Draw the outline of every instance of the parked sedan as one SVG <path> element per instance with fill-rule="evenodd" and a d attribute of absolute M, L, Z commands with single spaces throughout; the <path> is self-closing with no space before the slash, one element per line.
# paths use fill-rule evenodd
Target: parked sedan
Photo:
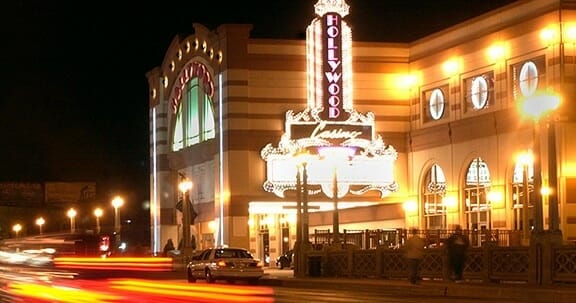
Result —
<path fill-rule="evenodd" d="M 293 250 L 289 250 L 277 257 L 276 262 L 276 267 L 280 269 L 288 268 L 292 268 L 293 266 L 292 260 L 293 260 L 294 251 Z"/>
<path fill-rule="evenodd" d="M 249 251 L 242 248 L 224 247 L 204 249 L 200 254 L 193 257 L 191 261 L 187 264 L 187 278 L 188 282 L 194 282 L 198 279 L 203 279 L 209 283 L 213 283 L 217 280 L 224 280 L 230 282 L 245 280 L 252 283 L 255 282 L 264 275 L 262 264 L 259 260 L 255 259 Z"/>

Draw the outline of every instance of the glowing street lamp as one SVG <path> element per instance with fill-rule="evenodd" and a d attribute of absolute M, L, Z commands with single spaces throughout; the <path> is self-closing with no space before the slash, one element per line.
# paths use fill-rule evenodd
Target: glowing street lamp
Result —
<path fill-rule="evenodd" d="M 190 233 L 190 212 L 188 203 L 187 194 L 192 188 L 193 184 L 189 179 L 185 179 L 179 183 L 178 187 L 182 194 L 182 224 L 183 228 L 182 233 L 182 251 L 191 246 L 190 245 L 191 238 Z"/>
<path fill-rule="evenodd" d="M 39 226 L 39 234 L 42 234 L 42 227 L 45 223 L 45 220 L 41 217 L 37 219 L 36 218 L 35 224 Z"/>
<path fill-rule="evenodd" d="M 329 147 L 322 147 L 318 149 L 320 156 L 325 159 L 332 162 L 333 168 L 332 188 L 333 210 L 333 227 L 334 231 L 333 242 L 335 244 L 339 243 L 339 225 L 338 202 L 340 192 L 338 185 L 338 168 L 344 161 L 348 162 L 355 155 L 356 149 L 352 147 L 342 146 L 331 146 Z M 343 196 L 346 193 L 342 193 Z"/>
<path fill-rule="evenodd" d="M 101 229 L 100 224 L 100 217 L 102 216 L 103 212 L 104 211 L 100 208 L 96 208 L 94 211 L 94 214 L 96 218 L 96 224 L 97 234 L 100 234 Z"/>
<path fill-rule="evenodd" d="M 19 232 L 21 231 L 22 227 L 20 224 L 15 224 L 12 229 L 15 233 L 15 237 L 18 238 Z"/>
<path fill-rule="evenodd" d="M 559 96 L 545 92 L 537 91 L 532 96 L 528 96 L 519 103 L 521 113 L 532 119 L 534 124 L 533 133 L 533 147 L 534 155 L 533 159 L 534 179 L 534 191 L 539 197 L 534 205 L 534 231 L 538 234 L 543 233 L 543 196 L 541 192 L 542 186 L 542 174 L 540 142 L 542 138 L 540 132 L 540 120 L 559 106 L 560 102 Z M 557 213 L 557 203 L 550 201 L 550 214 Z M 550 217 L 551 220 L 557 221 L 557 218 Z M 550 128 L 549 122 L 545 125 Z M 558 176 L 550 176 L 555 179 Z M 547 146 L 551 146 L 550 141 Z"/>
<path fill-rule="evenodd" d="M 119 197 L 121 196 L 117 196 L 113 198 L 112 202 L 111 202 L 114 209 L 114 232 L 115 230 L 117 240 L 120 240 L 120 236 L 119 236 L 121 228 L 119 208 L 123 206 L 124 202 L 123 198 Z"/>
<path fill-rule="evenodd" d="M 70 219 L 70 227 L 71 233 L 74 233 L 76 228 L 75 227 L 75 216 L 77 215 L 77 211 L 73 208 L 70 208 L 67 213 L 67 215 Z"/>

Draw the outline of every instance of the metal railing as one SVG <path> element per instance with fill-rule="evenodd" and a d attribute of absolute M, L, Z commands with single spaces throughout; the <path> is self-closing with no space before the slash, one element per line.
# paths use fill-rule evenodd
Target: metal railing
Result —
<path fill-rule="evenodd" d="M 341 244 L 362 249 L 373 249 L 381 247 L 398 248 L 404 243 L 408 236 L 408 231 L 404 229 L 350 230 L 344 229 L 340 236 Z M 482 247 L 488 245 L 500 247 L 512 247 L 521 246 L 521 231 L 507 230 L 493 230 L 484 229 L 480 230 L 463 230 L 463 234 L 467 235 L 469 239 L 471 247 Z M 418 230 L 417 232 L 420 237 L 424 239 L 428 247 L 432 248 L 441 246 L 444 241 L 455 231 L 453 230 Z M 329 229 L 323 230 L 316 229 L 309 239 L 315 248 L 320 249 L 325 246 L 333 245 L 333 234 Z"/>
<path fill-rule="evenodd" d="M 465 279 L 487 282 L 513 281 L 535 284 L 576 283 L 576 244 L 565 245 L 539 244 L 528 246 L 521 246 L 518 232 L 505 230 L 466 230 L 462 232 L 469 237 L 472 246 L 468 251 L 464 273 Z M 407 278 L 407 268 L 402 247 L 408 233 L 404 229 L 392 230 L 346 230 L 340 235 L 341 245 L 334 245 L 330 230 L 316 230 L 311 236 L 313 250 L 308 253 L 307 257 L 320 258 L 320 275 L 327 277 L 362 277 L 385 278 Z M 431 279 L 449 279 L 446 252 L 441 243 L 455 231 L 447 230 L 419 230 L 420 236 L 426 240 L 427 248 L 419 268 L 421 277 Z"/>

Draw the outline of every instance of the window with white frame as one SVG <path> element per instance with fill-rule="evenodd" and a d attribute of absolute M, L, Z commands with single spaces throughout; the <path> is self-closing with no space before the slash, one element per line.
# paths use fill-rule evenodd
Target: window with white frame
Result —
<path fill-rule="evenodd" d="M 446 227 L 446 207 L 443 202 L 446 191 L 446 180 L 443 172 L 440 166 L 436 164 L 434 164 L 426 175 L 422 190 L 424 197 L 423 196 L 424 215 L 427 229 L 442 229 Z"/>
<path fill-rule="evenodd" d="M 481 110 L 490 106 L 494 104 L 493 92 L 494 86 L 494 79 L 493 72 L 492 71 L 481 74 L 473 76 L 468 78 L 464 80 L 465 96 L 465 112 L 477 111 Z"/>
<path fill-rule="evenodd" d="M 489 200 L 487 196 L 491 185 L 490 174 L 487 163 L 479 157 L 472 160 L 467 171 L 464 191 L 465 197 L 465 209 L 468 229 L 474 230 L 489 229 L 491 228 L 490 219 L 490 208 Z"/>

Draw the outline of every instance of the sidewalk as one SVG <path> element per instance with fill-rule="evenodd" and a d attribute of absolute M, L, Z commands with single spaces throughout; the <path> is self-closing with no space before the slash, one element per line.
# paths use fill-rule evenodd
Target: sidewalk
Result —
<path fill-rule="evenodd" d="M 414 286 L 405 280 L 367 278 L 331 278 L 317 277 L 295 278 L 291 270 L 265 269 L 265 275 L 261 280 L 261 285 L 302 288 L 343 289 L 368 289 L 379 290 L 384 289 L 388 292 L 392 292 L 399 295 L 406 294 L 416 294 L 455 297 L 467 297 L 497 300 L 517 300 L 521 302 L 566 303 L 576 303 L 576 284 L 569 284 L 536 286 L 523 283 L 486 283 L 467 281 L 459 283 L 437 280 L 424 280 Z"/>

